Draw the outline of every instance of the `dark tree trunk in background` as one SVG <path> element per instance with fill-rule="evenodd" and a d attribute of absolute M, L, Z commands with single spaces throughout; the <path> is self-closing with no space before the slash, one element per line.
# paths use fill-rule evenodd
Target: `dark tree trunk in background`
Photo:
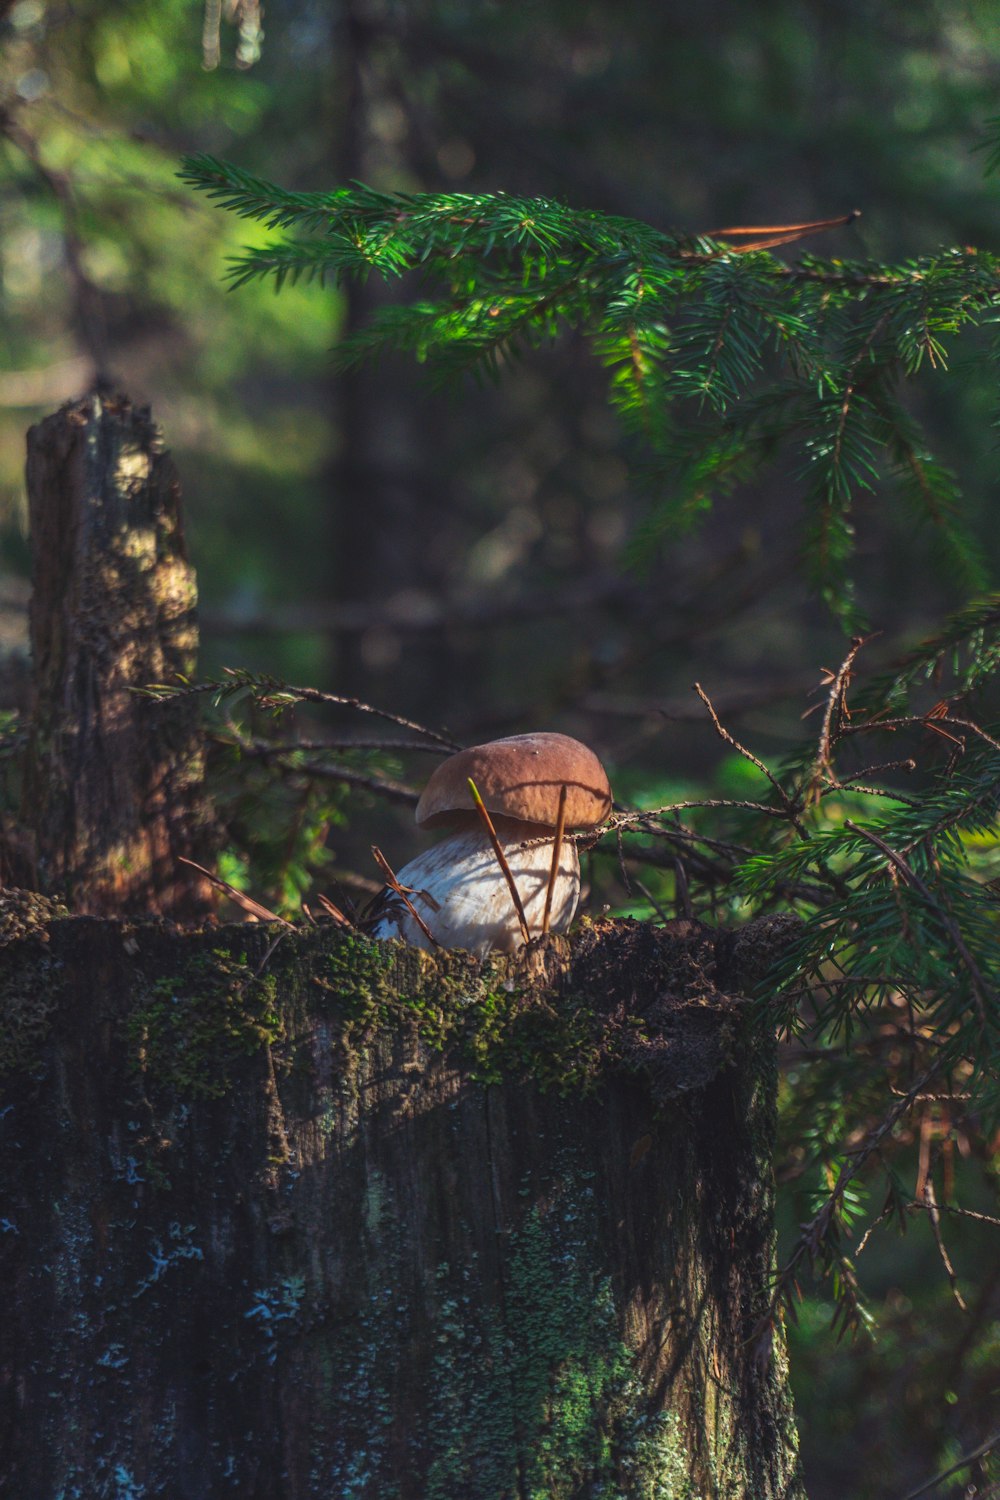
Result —
<path fill-rule="evenodd" d="M 0 1327 L 0 1489 L 35 1500 L 104 1495 L 256 1500 L 550 1500 L 798 1497 L 794 1433 L 782 1351 L 753 1336 L 767 1299 L 772 1250 L 773 1042 L 746 1029 L 741 988 L 774 948 L 774 924 L 755 923 L 736 940 L 684 922 L 663 929 L 606 921 L 525 958 L 489 961 L 369 943 L 327 927 L 293 933 L 249 925 L 196 932 L 86 918 L 49 919 L 39 901 L 11 895 L 0 909 L 0 1007 L 5 1035 L 2 1262 L 6 1312 Z"/>
<path fill-rule="evenodd" d="M 433 483 L 440 485 L 441 401 L 408 362 L 390 357 L 376 363 L 363 361 L 338 374 L 331 384 L 331 402 L 339 441 L 329 474 L 333 520 L 331 540 L 333 585 L 337 605 L 370 609 L 376 603 L 385 616 L 400 618 L 400 631 L 388 624 L 336 634 L 336 680 L 340 689 L 366 697 L 381 695 L 432 722 L 437 717 L 452 668 L 449 645 L 442 635 L 410 634 L 406 626 L 440 595 L 442 568 L 427 559 L 434 549 L 434 517 L 445 495 L 427 493 Z M 364 0 L 348 0 L 341 12 L 335 45 L 343 103 L 331 180 L 384 183 L 389 178 L 410 179 L 412 146 L 399 96 L 397 24 L 406 24 Z M 399 299 L 400 291 L 373 278 L 363 283 L 348 281 L 342 290 L 344 335 L 369 326 L 379 310 Z"/>
<path fill-rule="evenodd" d="M 0 870 L 11 882 L 65 897 L 75 910 L 96 913 L 155 913 L 189 917 L 207 910 L 207 890 L 178 867 L 178 856 L 197 854 L 209 822 L 199 794 L 204 761 L 196 706 L 190 701 L 156 705 L 131 690 L 193 672 L 197 646 L 195 574 L 185 555 L 178 475 L 147 410 L 133 408 L 126 397 L 94 394 L 61 409 L 29 431 L 27 473 L 33 568 L 30 619 L 33 683 L 18 828 L 4 833 Z"/>

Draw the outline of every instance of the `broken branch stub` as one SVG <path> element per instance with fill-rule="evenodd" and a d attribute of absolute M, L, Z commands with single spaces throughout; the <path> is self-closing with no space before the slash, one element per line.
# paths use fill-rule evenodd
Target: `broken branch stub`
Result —
<path fill-rule="evenodd" d="M 178 474 L 147 409 L 133 407 L 126 396 L 94 392 L 43 420 L 28 433 L 27 480 L 33 568 L 30 621 L 33 679 L 19 823 L 6 840 L 5 862 L 17 883 L 66 897 L 75 910 L 92 914 L 149 913 L 195 918 L 210 908 L 210 887 L 178 868 L 179 857 L 206 854 L 213 824 L 203 792 L 203 751 L 194 704 L 185 700 L 161 704 L 140 697 L 134 689 L 192 673 L 197 649 L 196 580 L 185 551 Z"/>

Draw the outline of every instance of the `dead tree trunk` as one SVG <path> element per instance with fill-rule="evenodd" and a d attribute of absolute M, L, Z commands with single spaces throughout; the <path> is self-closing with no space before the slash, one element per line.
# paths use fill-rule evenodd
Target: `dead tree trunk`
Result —
<path fill-rule="evenodd" d="M 325 927 L 296 933 L 246 925 L 196 932 L 86 918 L 50 919 L 41 902 L 10 896 L 0 912 L 0 1013 L 5 1041 L 2 1261 L 6 1313 L 0 1325 L 0 1491 L 32 1498 L 179 1495 L 188 1500 L 581 1500 L 585 1498 L 763 1500 L 800 1496 L 782 1348 L 758 1336 L 771 1267 L 775 1066 L 772 1039 L 748 1029 L 743 990 L 782 932 L 764 921 L 735 939 L 691 924 L 598 923 L 527 958 L 484 961 L 367 942 Z"/>
<path fill-rule="evenodd" d="M 18 825 L 0 839 L 0 873 L 11 883 L 65 896 L 74 910 L 95 913 L 156 913 L 191 917 L 207 910 L 207 889 L 178 874 L 178 855 L 197 855 L 208 820 L 198 792 L 204 767 L 196 710 L 190 702 L 155 704 L 136 696 L 134 689 L 192 672 L 197 648 L 195 575 L 185 555 L 177 473 L 147 410 L 135 409 L 125 397 L 94 394 L 65 407 L 33 428 L 28 435 L 27 477 L 33 565 L 30 623 L 33 687 Z"/>

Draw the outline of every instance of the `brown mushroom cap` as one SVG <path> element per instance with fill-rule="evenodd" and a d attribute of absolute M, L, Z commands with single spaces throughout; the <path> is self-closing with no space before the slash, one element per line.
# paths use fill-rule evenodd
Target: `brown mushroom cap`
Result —
<path fill-rule="evenodd" d="M 612 799 L 608 779 L 596 755 L 579 741 L 558 733 L 538 732 L 507 737 L 458 752 L 438 766 L 430 778 L 418 802 L 415 819 L 420 827 L 434 826 L 453 820 L 456 814 L 474 810 L 468 782 L 472 777 L 490 814 L 553 827 L 557 822 L 560 788 L 567 786 L 566 827 L 590 829 L 602 821 L 610 812 Z"/>

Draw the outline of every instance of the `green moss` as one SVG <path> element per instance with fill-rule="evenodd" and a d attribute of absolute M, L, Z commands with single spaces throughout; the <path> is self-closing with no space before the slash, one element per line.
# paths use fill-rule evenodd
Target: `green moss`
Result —
<path fill-rule="evenodd" d="M 431 1453 L 426 1490 L 427 1500 L 451 1500 L 457 1493 L 482 1498 L 518 1492 L 533 1500 L 568 1500 L 583 1493 L 613 1500 L 697 1500 L 690 1486 L 688 1457 L 673 1413 L 649 1411 L 649 1398 L 634 1355 L 622 1339 L 608 1275 L 593 1273 L 595 1212 L 592 1187 L 584 1174 L 569 1174 L 554 1186 L 547 1212 L 532 1208 L 519 1231 L 512 1236 L 506 1266 L 506 1322 L 518 1331 L 516 1339 L 505 1337 L 496 1318 L 486 1311 L 474 1274 L 438 1267 L 441 1292 L 436 1310 L 432 1413 L 426 1434 Z"/>
<path fill-rule="evenodd" d="M 277 980 L 272 974 L 257 975 L 245 962 L 218 949 L 212 954 L 193 957 L 181 978 L 158 979 L 127 1019 L 127 1033 L 136 1066 L 188 1096 L 222 1097 L 232 1085 L 234 1067 L 240 1060 L 280 1040 L 286 1034 L 277 1002 Z"/>
<path fill-rule="evenodd" d="M 313 982 L 324 994 L 317 1009 L 338 1026 L 340 1044 L 349 1051 L 362 1047 L 377 1033 L 411 1027 L 425 1045 L 436 1051 L 455 1049 L 474 1082 L 493 1083 L 512 1073 L 531 1076 L 544 1088 L 581 1092 L 594 1084 L 606 1053 L 603 1022 L 590 1004 L 575 996 L 535 984 L 517 959 L 491 958 L 480 964 L 461 952 L 433 955 L 396 943 L 374 943 L 346 936 L 328 953 L 321 973 L 313 974 Z"/>

